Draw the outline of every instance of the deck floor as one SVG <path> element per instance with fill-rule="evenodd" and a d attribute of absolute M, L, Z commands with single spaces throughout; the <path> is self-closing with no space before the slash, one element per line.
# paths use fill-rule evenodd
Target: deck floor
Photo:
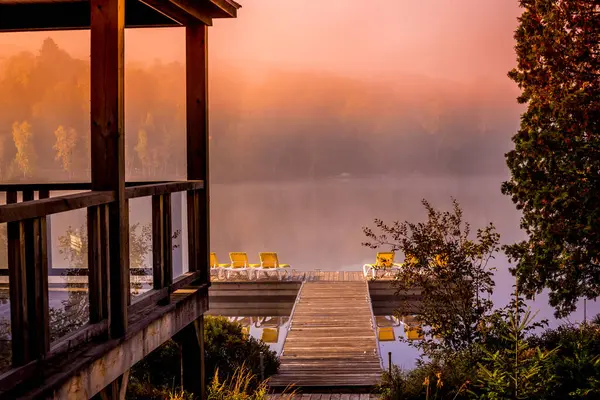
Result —
<path fill-rule="evenodd" d="M 363 282 L 371 279 L 364 277 L 362 271 L 323 271 L 319 270 L 305 271 L 292 270 L 288 275 L 283 278 L 283 281 L 326 282 Z M 219 278 L 217 274 L 213 274 L 211 278 L 212 282 L 248 282 L 249 280 L 246 274 L 244 273 L 237 273 L 231 275 L 229 279 L 223 277 Z M 261 274 L 260 278 L 250 280 L 251 282 L 274 281 L 278 280 L 276 274 L 271 274 L 268 276 Z M 384 279 L 386 280 L 393 279 L 393 276 L 380 274 L 377 279 Z"/>
<path fill-rule="evenodd" d="M 355 281 L 306 281 L 302 288 L 292 316 L 291 328 L 285 341 L 279 373 L 271 378 L 271 386 L 277 388 L 293 385 L 302 391 L 322 388 L 349 387 L 370 389 L 378 383 L 381 373 L 380 360 L 377 351 L 377 344 L 372 324 L 372 314 L 369 300 L 367 283 L 363 279 Z"/>

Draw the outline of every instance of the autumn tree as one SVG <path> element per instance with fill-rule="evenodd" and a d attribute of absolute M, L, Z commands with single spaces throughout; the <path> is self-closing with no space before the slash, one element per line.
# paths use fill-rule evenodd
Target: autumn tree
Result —
<path fill-rule="evenodd" d="M 32 138 L 31 125 L 26 121 L 21 122 L 23 123 L 14 122 L 12 128 L 12 133 L 13 139 L 16 149 L 16 153 L 14 163 L 19 170 L 23 173 L 23 177 L 31 176 L 35 166 L 36 156 L 35 150 L 33 146 Z"/>
<path fill-rule="evenodd" d="M 150 164 L 150 156 L 148 146 L 148 138 L 146 130 L 140 129 L 138 133 L 137 143 L 134 149 L 140 161 L 143 171 L 147 171 L 146 170 Z"/>
<path fill-rule="evenodd" d="M 502 187 L 502 192 L 510 196 L 522 214 L 521 225 L 529 238 L 504 248 L 511 261 L 517 264 L 511 271 L 518 277 L 520 290 L 530 298 L 547 288 L 557 316 L 564 316 L 575 310 L 578 298 L 595 299 L 600 293 L 600 0 L 520 0 L 523 10 L 515 36 L 518 65 L 508 75 L 522 90 L 517 102 L 528 105 L 522 117 L 520 128 L 513 137 L 514 149 L 505 156 L 512 176 Z"/>
<path fill-rule="evenodd" d="M 56 152 L 55 160 L 60 161 L 64 171 L 68 173 L 70 178 L 72 178 L 74 158 L 74 151 L 77 141 L 77 134 L 75 129 L 71 128 L 67 130 L 61 125 L 55 130 L 54 134 L 56 138 L 56 141 L 53 148 Z"/>
<path fill-rule="evenodd" d="M 368 227 L 363 229 L 368 241 L 362 244 L 374 249 L 382 248 L 403 253 L 404 261 L 393 282 L 403 303 L 400 309 L 410 309 L 410 292 L 416 288 L 420 289 L 420 301 L 416 312 L 423 325 L 421 330 L 425 340 L 409 342 L 414 346 L 422 350 L 428 357 L 442 359 L 462 351 L 472 351 L 475 343 L 483 341 L 483 333 L 480 328 L 491 315 L 493 305 L 489 297 L 494 289 L 493 270 L 488 263 L 499 249 L 499 235 L 491 223 L 472 235 L 470 225 L 463 220 L 463 213 L 457 201 L 453 200 L 453 211 L 439 211 L 424 199 L 423 204 L 427 212 L 427 219 L 423 222 L 395 222 L 390 225 L 379 219 L 375 220 L 375 231 Z"/>

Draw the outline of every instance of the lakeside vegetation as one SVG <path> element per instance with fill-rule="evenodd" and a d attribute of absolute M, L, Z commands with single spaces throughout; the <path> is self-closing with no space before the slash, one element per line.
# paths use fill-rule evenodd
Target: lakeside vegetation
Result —
<path fill-rule="evenodd" d="M 515 34 L 517 65 L 508 75 L 523 90 L 517 102 L 527 105 L 519 131 L 513 136 L 514 148 L 505 156 L 512 176 L 502 186 L 502 192 L 510 197 L 522 214 L 521 227 L 527 235 L 527 240 L 499 247 L 500 238 L 492 224 L 478 230 L 475 239 L 469 234 L 470 226 L 462 220 L 462 210 L 455 200 L 452 211 L 439 211 L 424 200 L 428 220 L 387 223 L 375 219 L 375 229 L 365 228 L 366 246 L 401 251 L 405 257 L 404 268 L 397 273 L 394 282 L 400 295 L 415 285 L 423 287 L 423 306 L 420 315 L 424 340 L 410 343 L 421 351 L 422 358 L 414 370 L 404 372 L 395 367 L 385 374 L 380 389 L 385 399 L 570 399 L 600 399 L 600 314 L 591 320 L 547 330 L 546 321 L 536 321 L 534 312 L 524 308 L 526 302 L 546 290 L 557 317 L 565 317 L 572 313 L 580 299 L 596 299 L 600 293 L 600 124 L 600 51 L 600 1 L 521 0 L 522 14 Z M 485 298 L 494 291 L 493 271 L 500 266 L 488 264 L 501 249 L 514 265 L 510 270 L 515 278 L 514 295 L 507 307 L 497 308 Z"/>

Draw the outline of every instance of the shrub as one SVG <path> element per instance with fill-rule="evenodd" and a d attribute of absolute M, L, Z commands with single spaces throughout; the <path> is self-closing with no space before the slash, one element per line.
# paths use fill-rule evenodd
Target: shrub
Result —
<path fill-rule="evenodd" d="M 447 399 L 456 400 L 469 398 L 470 377 L 474 375 L 473 364 L 467 352 L 444 362 L 436 361 L 425 362 L 419 361 L 416 368 L 410 371 L 403 371 L 396 366 L 392 366 L 392 372 L 384 371 L 378 390 L 384 400 L 409 400 L 432 399 Z"/>
<path fill-rule="evenodd" d="M 208 400 L 264 400 L 268 399 L 268 380 L 260 381 L 257 375 L 253 374 L 244 364 L 236 369 L 232 375 L 223 381 L 219 379 L 220 372 L 216 370 L 214 376 L 208 389 Z M 290 400 L 294 397 L 295 393 L 286 391 L 278 397 L 284 400 Z"/>
<path fill-rule="evenodd" d="M 271 351 L 268 345 L 251 337 L 247 338 L 242 332 L 242 328 L 240 324 L 228 321 L 225 317 L 206 316 L 204 326 L 205 348 L 205 364 L 208 375 L 207 382 L 212 381 L 215 371 L 219 371 L 219 378 L 222 382 L 227 379 L 229 375 L 245 364 L 253 375 L 260 376 L 260 353 L 263 352 L 264 378 L 276 374 L 279 367 L 279 361 L 275 352 Z"/>
<path fill-rule="evenodd" d="M 279 367 L 279 361 L 275 352 L 271 351 L 267 344 L 243 334 L 241 325 L 230 321 L 222 317 L 204 316 L 205 358 L 206 382 L 214 381 L 215 376 L 218 372 L 218 382 L 225 382 L 244 366 L 248 365 L 248 375 L 260 377 L 260 353 L 263 352 L 264 377 L 267 378 L 276 373 Z M 163 399 L 171 397 L 177 398 L 181 393 L 172 391 L 181 385 L 181 369 L 180 348 L 176 342 L 169 340 L 138 363 L 131 369 L 130 380 L 128 387 L 128 398 L 135 399 Z M 251 380 L 248 387 L 249 391 L 259 390 L 261 383 L 257 380 Z M 188 399 L 189 394 L 183 393 L 182 399 Z"/>
<path fill-rule="evenodd" d="M 551 372 L 557 379 L 551 382 L 547 382 L 544 399 L 590 398 L 600 398 L 600 339 L 600 327 L 593 324 L 583 324 L 579 326 L 565 325 L 553 330 L 549 330 L 538 336 L 530 339 L 532 345 L 547 349 L 557 348 L 556 354 L 552 357 Z"/>

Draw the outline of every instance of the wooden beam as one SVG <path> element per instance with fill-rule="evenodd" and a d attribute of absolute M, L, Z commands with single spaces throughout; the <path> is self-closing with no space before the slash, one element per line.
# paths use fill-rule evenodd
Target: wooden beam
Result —
<path fill-rule="evenodd" d="M 62 182 L 58 182 L 54 183 L 36 183 L 32 184 L 10 183 L 6 183 L 0 184 L 0 191 L 24 191 L 28 190 L 37 191 L 80 191 L 91 190 L 91 182 L 70 182 L 66 183 Z M 132 181 L 124 183 L 126 187 L 131 187 L 145 185 L 154 185 L 164 183 L 173 183 L 186 182 L 184 181 Z M 47 198 L 40 195 L 39 198 Z"/>
<path fill-rule="evenodd" d="M 121 337 L 127 332 L 127 308 L 130 296 L 129 289 L 129 234 L 128 205 L 125 194 L 124 123 L 124 14 L 125 0 L 91 0 L 91 159 L 92 191 L 114 191 L 115 201 L 109 205 L 109 234 L 108 238 L 110 293 L 109 330 L 112 337 Z"/>
<path fill-rule="evenodd" d="M 201 281 L 208 282 L 210 277 L 209 262 L 210 252 L 209 233 L 210 229 L 209 188 L 209 147 L 208 108 L 208 91 L 207 26 L 203 24 L 186 25 L 186 102 L 187 124 L 187 179 L 192 180 L 203 180 L 205 190 L 188 192 L 188 223 L 190 258 L 189 256 L 190 271 L 202 271 Z"/>
<path fill-rule="evenodd" d="M 82 193 L 32 201 L 26 201 L 22 203 L 9 204 L 0 206 L 0 223 L 11 222 L 42 217 L 53 214 L 109 203 L 115 199 L 113 191 L 101 191 L 103 192 Z"/>
<path fill-rule="evenodd" d="M 219 17 L 228 18 L 237 18 L 237 9 L 242 6 L 236 3 L 226 0 L 209 0 L 218 11 Z M 217 12 L 214 13 L 217 14 Z"/>
<path fill-rule="evenodd" d="M 200 317 L 181 330 L 172 338 L 181 346 L 183 381 L 183 387 L 185 391 L 193 393 L 200 399 L 205 399 L 204 389 L 205 390 L 204 356 L 203 323 L 203 316 Z"/>
<path fill-rule="evenodd" d="M 186 25 L 194 22 L 195 18 L 183 9 L 174 4 L 169 1 L 159 0 L 139 0 L 143 3 L 157 12 L 174 21 L 182 25 Z"/>
<path fill-rule="evenodd" d="M 129 199 L 142 197 L 168 194 L 177 192 L 195 190 L 200 190 L 204 188 L 204 182 L 197 180 L 189 180 L 191 181 L 173 182 L 169 182 L 154 184 L 135 186 L 126 188 L 126 198 Z"/>
<path fill-rule="evenodd" d="M 192 0 L 167 0 L 172 4 L 178 7 L 196 19 L 196 21 L 190 21 L 185 25 L 187 26 L 200 23 L 208 26 L 212 26 L 212 16 L 206 2 L 200 2 Z"/>
<path fill-rule="evenodd" d="M 46 360 L 33 362 L 18 370 L 12 370 L 0 377 L 0 399 L 31 398 L 53 398 L 57 399 L 90 398 L 116 379 L 132 366 L 186 326 L 201 316 L 208 308 L 207 285 L 187 287 L 185 293 L 173 296 L 174 300 L 168 306 L 160 307 L 154 306 L 136 315 L 131 316 L 130 329 L 123 338 L 115 339 L 102 343 L 93 342 L 76 348 L 65 354 L 53 355 Z"/>
<path fill-rule="evenodd" d="M 58 1 L 45 3 L 29 3 L 25 2 L 13 4 L 0 2 L 0 32 L 57 30 L 90 29 L 90 1 Z M 181 26 L 181 24 L 137 0 L 126 0 L 126 12 L 125 27 L 130 28 L 159 27 L 172 27 Z"/>

